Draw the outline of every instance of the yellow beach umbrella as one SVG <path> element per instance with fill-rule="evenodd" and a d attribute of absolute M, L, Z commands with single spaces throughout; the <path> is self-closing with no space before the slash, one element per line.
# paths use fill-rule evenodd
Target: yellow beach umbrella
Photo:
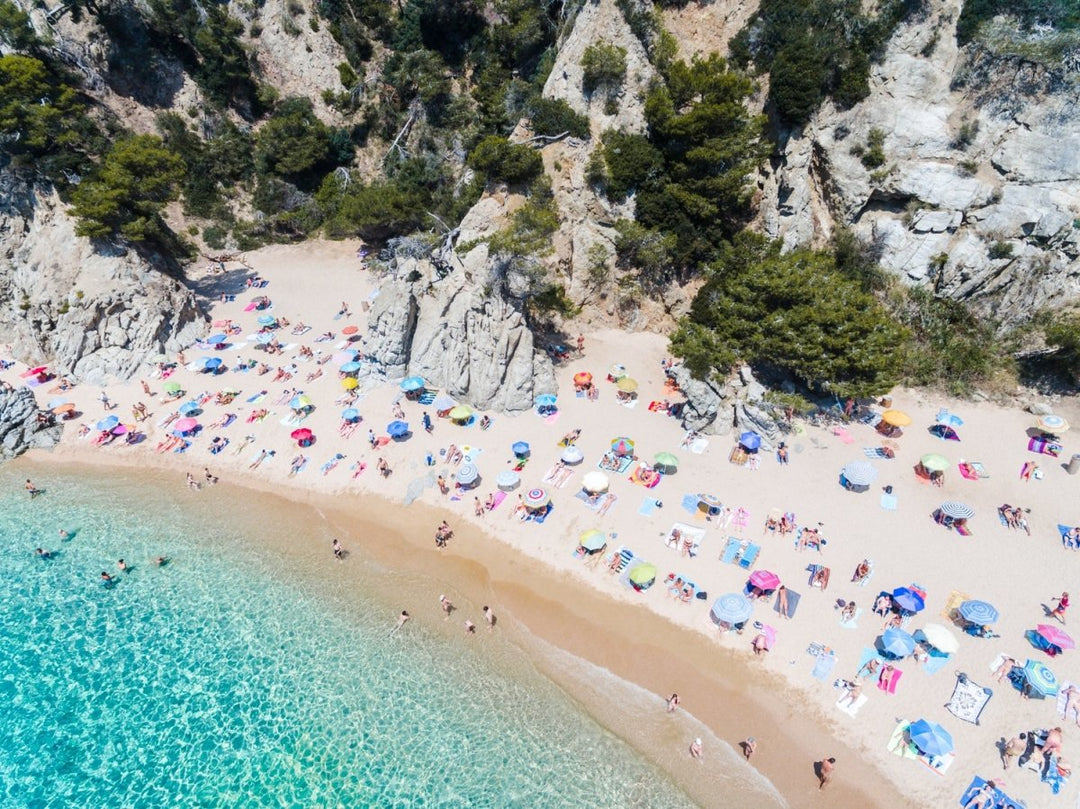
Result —
<path fill-rule="evenodd" d="M 358 382 L 355 378 L 349 377 L 341 380 L 342 387 L 346 390 L 350 390 L 354 389 L 358 386 Z"/>
<path fill-rule="evenodd" d="M 949 466 L 949 460 L 942 455 L 935 453 L 931 453 L 923 456 L 920 460 L 921 465 L 929 471 L 945 471 Z"/>
<path fill-rule="evenodd" d="M 589 529 L 582 533 L 579 538 L 579 545 L 587 550 L 592 551 L 598 550 L 606 544 L 606 536 L 604 532 L 598 529 Z"/>
<path fill-rule="evenodd" d="M 624 392 L 635 392 L 639 386 L 637 381 L 629 377 L 620 378 L 616 384 L 617 389 Z"/>
<path fill-rule="evenodd" d="M 912 418 L 902 411 L 896 410 L 886 410 L 882 415 L 882 421 L 890 425 L 898 427 L 909 426 L 912 422 Z"/>
<path fill-rule="evenodd" d="M 471 408 L 465 405 L 457 405 L 450 410 L 448 415 L 451 420 L 458 421 L 464 421 L 470 418 L 474 414 Z"/>

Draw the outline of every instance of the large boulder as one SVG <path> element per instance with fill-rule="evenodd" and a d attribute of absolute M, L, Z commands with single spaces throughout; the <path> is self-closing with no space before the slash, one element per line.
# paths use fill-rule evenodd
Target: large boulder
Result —
<path fill-rule="evenodd" d="M 686 397 L 686 403 L 683 409 L 683 425 L 685 429 L 707 434 L 716 434 L 723 435 L 730 432 L 732 426 L 728 406 L 724 401 L 730 394 L 726 386 L 694 378 L 686 367 L 680 365 L 674 367 L 668 372 Z"/>
<path fill-rule="evenodd" d="M 31 447 L 46 448 L 54 446 L 60 439 L 62 427 L 58 425 L 47 427 L 38 424 L 37 419 L 38 408 L 33 393 L 28 389 L 22 388 L 13 390 L 0 390 L 0 459 L 9 460 L 21 454 Z"/>
<path fill-rule="evenodd" d="M 14 356 L 30 364 L 49 363 L 59 373 L 98 385 L 110 377 L 128 379 L 153 355 L 181 350 L 204 332 L 207 320 L 190 289 L 167 275 L 136 251 L 122 247 L 97 245 L 75 234 L 75 222 L 65 213 L 54 192 L 30 186 L 16 178 L 12 171 L 0 169 L 0 233 L 4 233 L 0 254 L 0 339 L 11 343 Z"/>
<path fill-rule="evenodd" d="M 771 451 L 782 438 L 780 430 L 775 420 L 764 411 L 748 402 L 737 401 L 734 406 L 734 418 L 735 426 L 739 432 L 750 431 L 758 433 L 762 438 L 761 451 Z"/>

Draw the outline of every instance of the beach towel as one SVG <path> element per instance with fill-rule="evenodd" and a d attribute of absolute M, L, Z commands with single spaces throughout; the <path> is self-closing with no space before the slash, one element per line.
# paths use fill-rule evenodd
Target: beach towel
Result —
<path fill-rule="evenodd" d="M 837 701 L 834 705 L 842 712 L 853 718 L 857 716 L 858 712 L 868 700 L 867 694 L 860 694 L 852 704 L 848 699 L 846 691 Z"/>
<path fill-rule="evenodd" d="M 576 499 L 581 500 L 586 507 L 595 511 L 599 509 L 600 505 L 604 498 L 603 495 L 590 496 L 589 494 L 583 491 L 579 491 L 574 495 Z"/>
<path fill-rule="evenodd" d="M 709 443 L 708 439 L 698 437 L 689 446 L 691 453 L 700 455 L 703 454 Z"/>
<path fill-rule="evenodd" d="M 801 594 L 792 590 L 786 589 L 787 596 L 788 610 L 787 609 L 788 618 L 794 618 L 801 598 Z M 777 594 L 773 607 L 773 611 L 779 614 L 780 610 L 779 594 Z"/>
<path fill-rule="evenodd" d="M 868 447 L 863 449 L 864 455 L 869 458 L 874 459 L 889 459 L 893 458 L 895 454 L 890 450 L 883 447 Z"/>
<path fill-rule="evenodd" d="M 951 655 L 931 654 L 921 667 L 924 674 L 929 675 L 935 674 L 944 668 L 951 659 Z"/>
<path fill-rule="evenodd" d="M 701 542 L 705 536 L 706 532 L 704 528 L 690 526 L 683 523 L 675 522 L 664 537 L 664 541 L 667 546 L 681 552 L 681 546 L 684 540 L 688 538 L 692 540 L 692 546 L 689 554 L 692 558 L 697 555 L 700 549 Z M 681 537 L 677 540 L 673 538 L 674 533 L 676 530 L 680 533 Z"/>
<path fill-rule="evenodd" d="M 246 399 L 247 403 L 259 403 L 263 401 L 267 395 L 267 391 L 262 391 Z"/>
<path fill-rule="evenodd" d="M 899 682 L 904 672 L 900 669 L 894 666 L 886 680 L 879 677 L 877 684 L 878 689 L 886 692 L 890 694 L 895 694 Z"/>
<path fill-rule="evenodd" d="M 1061 538 L 1062 544 L 1064 548 L 1073 550 L 1080 549 L 1080 542 L 1073 538 L 1072 534 L 1073 528 L 1069 526 L 1058 524 L 1057 527 Z"/>
<path fill-rule="evenodd" d="M 898 503 L 897 496 L 893 494 L 884 493 L 881 495 L 880 502 L 881 508 L 885 510 L 897 510 Z"/>
<path fill-rule="evenodd" d="M 1016 801 L 998 789 L 988 789 L 988 782 L 976 775 L 969 786 L 962 794 L 958 803 L 963 807 L 968 807 L 970 803 L 976 796 L 980 796 L 980 802 L 975 806 L 986 805 L 985 798 L 993 795 L 992 806 L 996 809 L 1025 809 L 1025 805 Z"/>
<path fill-rule="evenodd" d="M 993 694 L 992 689 L 983 687 L 970 680 L 966 674 L 959 673 L 953 693 L 945 707 L 955 716 L 963 721 L 979 725 L 979 718 Z"/>
<path fill-rule="evenodd" d="M 691 514 L 696 514 L 699 510 L 699 504 L 700 500 L 698 494 L 687 494 L 682 497 L 680 504 L 683 509 Z"/>
<path fill-rule="evenodd" d="M 871 660 L 877 659 L 880 665 L 887 662 L 878 652 L 874 647 L 864 647 L 860 655 L 856 671 L 858 676 L 860 676 Z"/>
<path fill-rule="evenodd" d="M 864 611 L 862 608 L 857 608 L 854 617 L 847 621 L 841 620 L 840 622 L 840 626 L 847 629 L 858 629 L 858 619 Z"/>
<path fill-rule="evenodd" d="M 855 440 L 845 428 L 840 426 L 836 426 L 832 428 L 832 434 L 838 438 L 843 444 L 852 444 Z"/>
<path fill-rule="evenodd" d="M 908 733 L 911 723 L 905 720 L 898 723 L 891 735 L 887 743 L 887 750 L 894 755 L 904 758 L 914 760 L 919 758 L 919 750 L 908 740 Z"/>
<path fill-rule="evenodd" d="M 620 402 L 625 408 L 630 409 L 634 409 L 637 405 L 639 400 L 636 397 L 634 398 L 625 399 Z"/>
<path fill-rule="evenodd" d="M 659 501 L 653 498 L 647 497 L 643 499 L 641 506 L 638 508 L 638 513 L 644 516 L 649 516 L 653 514 Z"/>
<path fill-rule="evenodd" d="M 988 478 L 991 476 L 986 471 L 984 465 L 978 462 L 969 462 L 969 466 L 974 470 L 978 478 Z"/>
<path fill-rule="evenodd" d="M 750 513 L 747 509 L 740 507 L 735 513 L 733 520 L 733 526 L 737 531 L 745 528 L 749 525 Z"/>
<path fill-rule="evenodd" d="M 950 594 L 940 615 L 950 621 L 954 621 L 956 617 L 956 612 L 961 604 L 965 601 L 972 599 L 968 594 L 953 590 Z"/>
<path fill-rule="evenodd" d="M 493 502 L 488 511 L 492 511 L 498 507 L 506 498 L 506 492 L 499 490 L 494 493 L 493 498 Z"/>
<path fill-rule="evenodd" d="M 757 560 L 761 550 L 761 546 L 753 543 L 749 543 L 740 555 L 738 563 L 740 567 L 749 570 Z"/>
<path fill-rule="evenodd" d="M 541 525 L 555 508 L 550 502 L 543 511 L 536 513 L 531 513 L 526 517 L 526 521 L 534 522 Z"/>
<path fill-rule="evenodd" d="M 814 678 L 820 681 L 827 681 L 830 676 L 837 661 L 836 655 L 831 651 L 823 651 L 817 655 L 815 664 L 811 673 Z"/>
<path fill-rule="evenodd" d="M 561 414 L 561 411 L 557 411 L 549 415 L 544 418 L 545 423 L 551 425 L 555 424 L 558 420 Z"/>
<path fill-rule="evenodd" d="M 1059 692 L 1057 696 L 1057 713 L 1064 720 L 1069 721 L 1070 717 L 1066 713 L 1066 708 L 1068 700 L 1068 696 L 1067 690 L 1071 687 L 1075 687 L 1075 685 L 1069 681 L 1062 681 Z M 1075 721 L 1080 721 L 1080 713 L 1074 708 L 1072 712 L 1072 719 Z"/>
<path fill-rule="evenodd" d="M 741 548 L 741 541 L 733 537 L 729 537 L 721 554 L 720 561 L 731 564 L 735 564 Z"/>

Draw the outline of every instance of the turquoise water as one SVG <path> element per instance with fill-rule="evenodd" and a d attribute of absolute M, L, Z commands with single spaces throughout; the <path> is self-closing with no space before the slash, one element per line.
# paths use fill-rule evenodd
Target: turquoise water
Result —
<path fill-rule="evenodd" d="M 106 477 L 89 482 L 55 475 L 36 482 L 48 491 L 31 503 L 13 471 L 0 470 L 0 571 L 4 584 L 0 631 L 0 805 L 14 807 L 361 807 L 680 807 L 692 804 L 663 774 L 594 722 L 559 689 L 506 652 L 498 664 L 483 650 L 496 640 L 483 633 L 474 640 L 431 631 L 415 622 L 391 635 L 394 613 L 371 597 L 308 577 L 304 558 L 286 560 L 246 536 L 258 523 L 239 501 L 229 523 L 221 523 L 222 500 L 184 491 L 151 486 L 135 491 L 130 480 Z M 37 545 L 57 551 L 56 559 L 40 560 L 32 553 Z M 119 577 L 111 590 L 98 584 L 101 570 Z M 163 553 L 173 561 L 160 569 L 149 562 Z M 116 571 L 120 556 L 135 568 L 126 575 Z M 61 526 L 75 534 L 66 542 L 56 535 Z"/>

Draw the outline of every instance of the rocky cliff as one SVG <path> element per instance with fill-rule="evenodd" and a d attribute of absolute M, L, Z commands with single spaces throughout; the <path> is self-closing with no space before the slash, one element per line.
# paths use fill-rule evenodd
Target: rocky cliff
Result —
<path fill-rule="evenodd" d="M 13 356 L 24 362 L 49 364 L 56 372 L 94 383 L 110 377 L 130 378 L 150 356 L 182 349 L 205 331 L 206 321 L 191 290 L 154 268 L 147 260 L 132 250 L 93 245 L 88 239 L 75 236 L 74 221 L 65 214 L 54 193 L 27 185 L 9 171 L 0 169 L 0 340 L 11 343 Z"/>
<path fill-rule="evenodd" d="M 838 226 L 850 226 L 863 241 L 874 246 L 882 265 L 912 282 L 930 285 L 939 294 L 966 302 L 1005 321 L 1021 322 L 1036 311 L 1075 305 L 1080 299 L 1080 85 L 1076 60 L 1026 58 L 991 40 L 958 49 L 955 35 L 961 0 L 928 0 L 926 14 L 899 27 L 871 76 L 871 96 L 847 111 L 827 103 L 802 130 L 785 133 L 779 156 L 761 180 L 760 228 L 792 245 L 825 242 Z M 867 156 L 872 138 L 881 138 L 880 155 Z M 1020 36 L 1001 22 L 1002 36 Z"/>
<path fill-rule="evenodd" d="M 36 422 L 38 410 L 33 392 L 25 388 L 11 391 L 0 390 L 0 460 L 9 460 L 21 454 L 30 448 L 48 448 L 53 446 L 59 441 L 63 428 L 58 425 L 43 427 Z"/>

